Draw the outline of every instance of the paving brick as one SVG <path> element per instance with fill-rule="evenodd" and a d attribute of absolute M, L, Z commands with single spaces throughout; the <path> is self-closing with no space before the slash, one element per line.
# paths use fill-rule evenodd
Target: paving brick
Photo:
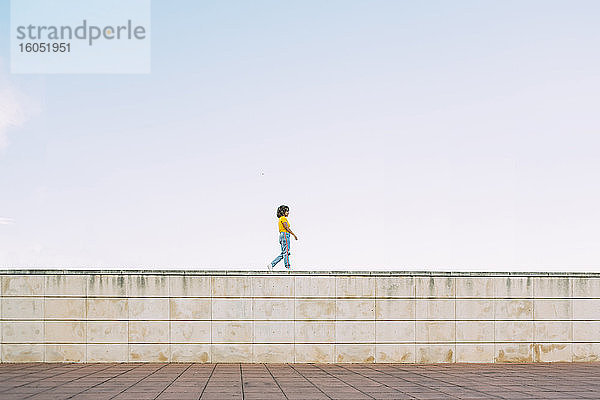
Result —
<path fill-rule="evenodd" d="M 273 400 L 277 399 L 300 400 L 338 399 L 342 400 L 365 399 L 533 399 L 600 399 L 600 383 L 595 379 L 600 373 L 600 363 L 578 364 L 568 363 L 532 364 L 244 364 L 148 363 L 102 363 L 96 364 L 18 363 L 14 364 L 0 364 L 0 399 L 5 400 L 48 400 L 52 399 L 93 400 L 111 399 L 120 400 L 187 400 L 208 399 Z"/>

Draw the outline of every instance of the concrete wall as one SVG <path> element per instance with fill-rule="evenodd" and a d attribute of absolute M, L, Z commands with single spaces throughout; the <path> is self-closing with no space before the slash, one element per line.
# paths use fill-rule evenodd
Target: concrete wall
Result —
<path fill-rule="evenodd" d="M 505 362 L 600 361 L 600 275 L 402 273 L 376 273 L 288 274 L 162 271 L 0 271 L 1 362 L 8 362 L 129 362 L 382 362 L 421 363 L 444 362 Z"/>

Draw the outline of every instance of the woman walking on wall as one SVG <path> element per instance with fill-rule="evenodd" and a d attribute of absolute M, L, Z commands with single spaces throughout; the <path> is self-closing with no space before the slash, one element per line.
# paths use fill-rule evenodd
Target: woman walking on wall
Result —
<path fill-rule="evenodd" d="M 289 215 L 289 206 L 282 205 L 278 207 L 277 211 L 279 234 L 279 242 L 281 246 L 281 252 L 272 262 L 268 264 L 269 271 L 272 271 L 274 266 L 283 259 L 284 260 L 284 264 L 287 269 L 291 268 L 289 260 L 290 248 L 290 234 L 297 240 L 298 240 L 297 236 L 291 231 L 290 225 L 287 219 Z"/>

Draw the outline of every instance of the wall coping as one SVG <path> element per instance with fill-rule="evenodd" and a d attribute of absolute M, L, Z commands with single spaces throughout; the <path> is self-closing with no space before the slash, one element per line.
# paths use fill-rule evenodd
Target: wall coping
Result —
<path fill-rule="evenodd" d="M 555 272 L 499 271 L 495 272 L 487 271 L 483 272 L 471 271 L 318 271 L 278 271 L 224 270 L 156 270 L 142 269 L 138 270 L 100 269 L 94 270 L 54 269 L 5 269 L 0 271 L 0 275 L 95 275 L 99 274 L 106 275 L 188 275 L 192 276 L 196 275 L 257 276 L 287 276 L 291 275 L 304 276 L 308 275 L 335 276 L 420 276 L 443 277 L 494 277 L 501 276 L 542 277 L 579 277 L 600 278 L 600 273 L 592 272 Z"/>

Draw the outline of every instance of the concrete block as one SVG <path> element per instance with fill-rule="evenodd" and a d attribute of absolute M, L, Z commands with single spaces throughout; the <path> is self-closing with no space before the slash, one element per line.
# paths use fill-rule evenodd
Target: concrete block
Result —
<path fill-rule="evenodd" d="M 281 320 L 283 319 L 294 320 L 294 299 L 278 299 L 274 298 L 266 299 L 259 299 L 255 298 L 252 303 L 253 315 L 255 320 Z"/>
<path fill-rule="evenodd" d="M 456 342 L 494 342 L 494 321 L 456 321 Z M 490 351 L 493 359 L 494 350 L 492 346 Z"/>
<path fill-rule="evenodd" d="M 294 276 L 252 276 L 252 291 L 253 297 L 294 297 Z"/>
<path fill-rule="evenodd" d="M 541 298 L 568 298 L 572 297 L 572 287 L 570 278 L 554 277 L 533 277 L 533 297 L 538 299 Z"/>
<path fill-rule="evenodd" d="M 169 321 L 129 321 L 129 343 L 169 343 Z"/>
<path fill-rule="evenodd" d="M 322 343 L 334 343 L 336 338 L 335 333 L 335 322 L 324 322 L 302 321 L 297 321 L 295 324 L 295 333 L 296 343 L 311 343 L 315 342 Z"/>
<path fill-rule="evenodd" d="M 70 298 L 45 298 L 44 311 L 45 319 L 68 319 L 85 320 L 86 316 L 86 302 L 84 298 Z"/>
<path fill-rule="evenodd" d="M 129 275 L 127 280 L 128 286 L 128 296 L 133 297 L 169 297 L 169 280 L 168 276 L 162 275 L 147 275 Z"/>
<path fill-rule="evenodd" d="M 170 348 L 169 344 L 129 344 L 129 362 L 149 362 L 162 363 L 170 361 Z"/>
<path fill-rule="evenodd" d="M 212 320 L 252 320 L 252 299 L 247 298 L 233 299 L 214 298 L 212 301 Z"/>
<path fill-rule="evenodd" d="M 253 363 L 294 363 L 294 344 L 255 344 L 252 346 L 253 350 Z"/>
<path fill-rule="evenodd" d="M 170 316 L 171 320 L 211 320 L 211 298 L 169 298 Z"/>
<path fill-rule="evenodd" d="M 128 298 L 129 320 L 169 320 L 169 298 Z"/>
<path fill-rule="evenodd" d="M 572 341 L 572 321 L 534 321 L 534 335 L 535 342 L 568 342 Z"/>
<path fill-rule="evenodd" d="M 494 277 L 456 277 L 456 298 L 494 298 Z"/>
<path fill-rule="evenodd" d="M 494 300 L 490 299 L 486 300 L 474 299 L 456 299 L 456 320 L 494 320 Z"/>
<path fill-rule="evenodd" d="M 572 307 L 573 299 L 533 299 L 534 319 L 540 320 L 572 319 Z"/>
<path fill-rule="evenodd" d="M 414 343 L 415 339 L 415 321 L 376 321 L 376 340 L 377 344 L 385 342 L 406 343 Z M 414 355 L 414 348 L 413 353 Z"/>
<path fill-rule="evenodd" d="M 494 297 L 499 298 L 531 298 L 533 295 L 533 279 L 530 277 L 494 277 Z"/>
<path fill-rule="evenodd" d="M 211 321 L 171 321 L 171 343 L 210 343 L 211 339 Z"/>
<path fill-rule="evenodd" d="M 592 278 L 506 276 L 502 277 L 466 276 L 455 277 L 363 276 L 358 275 L 304 276 L 299 275 L 197 276 L 83 274 L 79 275 L 4 275 L 0 279 L 0 339 L 0 361 L 33 360 L 52 362 L 302 362 L 534 362 L 600 361 L 600 279 Z"/>
<path fill-rule="evenodd" d="M 494 311 L 495 319 L 500 320 L 504 319 L 517 320 L 531 320 L 533 317 L 533 300 L 521 299 L 516 300 L 508 299 L 496 299 L 494 302 Z"/>
<path fill-rule="evenodd" d="M 87 343 L 128 343 L 128 321 L 87 321 Z"/>
<path fill-rule="evenodd" d="M 287 322 L 277 321 L 273 322 L 269 321 L 254 321 L 254 343 L 294 343 L 294 321 Z"/>
<path fill-rule="evenodd" d="M 415 308 L 416 312 L 416 319 L 441 320 L 455 320 L 455 299 L 417 299 Z"/>
<path fill-rule="evenodd" d="M 5 297 L 1 299 L 2 305 L 2 318 L 7 319 L 43 319 L 44 315 L 44 299 L 40 297 Z"/>
<path fill-rule="evenodd" d="M 295 305 L 295 316 L 296 320 L 326 320 L 335 319 L 336 309 L 336 299 L 297 299 Z"/>
<path fill-rule="evenodd" d="M 375 299 L 336 299 L 336 316 L 337 320 L 374 320 L 375 316 Z"/>
<path fill-rule="evenodd" d="M 216 363 L 251 363 L 253 357 L 252 344 L 213 344 L 211 347 L 211 362 Z"/>
<path fill-rule="evenodd" d="M 89 275 L 87 281 L 87 296 L 90 297 L 96 296 L 101 297 L 128 297 L 127 288 L 128 286 L 127 281 L 129 277 L 126 275 Z"/>
<path fill-rule="evenodd" d="M 573 357 L 572 350 L 572 343 L 537 343 L 533 345 L 534 361 L 537 362 L 572 362 Z"/>
<path fill-rule="evenodd" d="M 579 298 L 600 298 L 600 278 L 581 278 L 571 278 L 573 283 L 573 296 Z"/>
<path fill-rule="evenodd" d="M 232 321 L 220 322 L 212 321 L 212 343 L 228 343 L 235 342 L 250 343 L 252 342 L 253 328 L 253 322 Z"/>
<path fill-rule="evenodd" d="M 498 342 L 529 342 L 533 341 L 533 321 L 496 321 L 495 326 L 495 340 Z"/>
<path fill-rule="evenodd" d="M 183 362 L 206 363 L 211 363 L 210 350 L 210 344 L 171 344 L 170 347 L 171 358 L 171 362 Z"/>
<path fill-rule="evenodd" d="M 416 344 L 415 348 L 416 350 L 416 363 L 452 363 L 456 362 L 455 357 L 455 346 L 452 344 Z"/>
<path fill-rule="evenodd" d="M 103 362 L 128 362 L 128 351 L 129 347 L 128 344 L 86 344 L 86 362 L 90 363 L 94 362 L 98 363 Z"/>
<path fill-rule="evenodd" d="M 528 363 L 533 362 L 533 352 L 532 350 L 533 344 L 529 343 L 524 343 L 520 344 L 516 343 L 495 343 L 495 354 L 494 361 L 498 363 Z"/>
<path fill-rule="evenodd" d="M 89 298 L 86 301 L 86 311 L 88 320 L 127 320 L 129 315 L 128 306 L 128 299 L 113 299 Z"/>
<path fill-rule="evenodd" d="M 573 321 L 573 340 L 576 342 L 600 342 L 600 321 Z"/>
<path fill-rule="evenodd" d="M 45 287 L 44 282 L 44 276 L 32 275 L 5 275 L 1 277 L 2 292 L 2 296 L 44 296 L 44 291 Z"/>
<path fill-rule="evenodd" d="M 335 276 L 295 276 L 295 294 L 297 298 L 302 297 L 335 297 L 336 293 L 336 287 Z"/>
<path fill-rule="evenodd" d="M 86 344 L 59 344 L 57 345 L 45 345 L 45 362 L 86 362 Z"/>
<path fill-rule="evenodd" d="M 79 297 L 85 297 L 87 293 L 87 275 L 65 275 L 58 274 L 52 275 L 45 276 L 45 296 L 57 296 L 66 297 L 70 296 Z"/>
<path fill-rule="evenodd" d="M 212 293 L 213 297 L 251 297 L 252 293 L 251 280 L 250 276 L 214 276 L 211 283 Z"/>
<path fill-rule="evenodd" d="M 455 342 L 455 321 L 416 321 L 416 342 L 424 343 Z"/>
<path fill-rule="evenodd" d="M 600 362 L 600 343 L 572 343 L 572 349 L 573 362 Z"/>
<path fill-rule="evenodd" d="M 178 276 L 169 276 L 170 296 L 173 297 L 211 297 L 211 276 L 188 276 L 180 275 Z"/>
<path fill-rule="evenodd" d="M 456 363 L 494 363 L 494 344 L 456 344 Z"/>
<path fill-rule="evenodd" d="M 375 342 L 375 322 L 355 321 L 344 321 L 346 322 L 336 321 L 336 343 L 352 343 Z"/>
<path fill-rule="evenodd" d="M 415 363 L 415 344 L 382 344 L 376 343 L 376 358 L 375 362 L 382 363 Z"/>
<path fill-rule="evenodd" d="M 454 298 L 456 293 L 455 278 L 451 277 L 416 277 L 415 279 L 416 297 L 433 298 Z"/>
<path fill-rule="evenodd" d="M 375 344 L 335 344 L 335 362 L 340 363 L 373 363 L 375 360 Z"/>
<path fill-rule="evenodd" d="M 399 320 L 406 319 L 411 320 L 415 318 L 415 299 L 377 299 L 375 306 L 376 319 L 381 320 Z"/>
<path fill-rule="evenodd" d="M 44 322 L 40 321 L 3 321 L 2 326 L 2 340 L 3 344 L 12 343 L 44 343 Z M 43 355 L 43 348 L 42 353 Z"/>
<path fill-rule="evenodd" d="M 334 363 L 334 344 L 295 344 L 295 363 Z"/>
<path fill-rule="evenodd" d="M 44 344 L 7 344 L 6 342 L 2 344 L 2 359 L 3 363 L 15 363 L 38 362 L 44 362 Z"/>
<path fill-rule="evenodd" d="M 371 277 L 357 276 L 336 276 L 336 295 L 338 298 L 343 297 L 375 297 L 375 278 Z"/>
<path fill-rule="evenodd" d="M 45 343 L 86 343 L 86 329 L 84 321 L 45 321 Z"/>
<path fill-rule="evenodd" d="M 600 299 L 572 299 L 573 307 L 573 320 L 600 320 Z"/>
<path fill-rule="evenodd" d="M 376 287 L 376 296 L 379 298 L 383 297 L 404 298 L 410 298 L 415 296 L 415 286 L 414 277 L 408 276 L 399 276 L 395 277 L 375 277 Z"/>

